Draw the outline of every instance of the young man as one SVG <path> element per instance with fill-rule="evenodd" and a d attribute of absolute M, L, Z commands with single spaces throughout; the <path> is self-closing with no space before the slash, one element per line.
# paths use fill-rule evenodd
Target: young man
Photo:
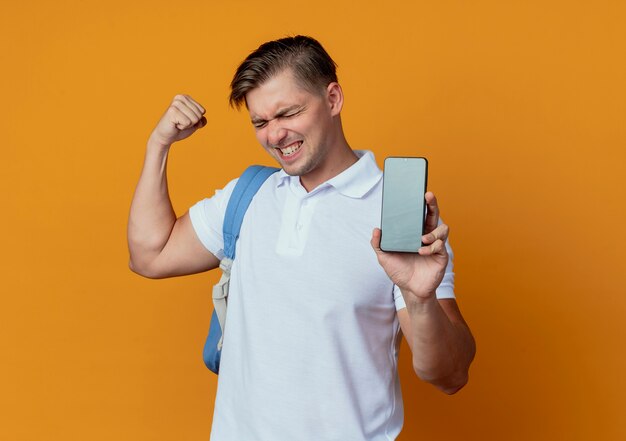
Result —
<path fill-rule="evenodd" d="M 386 253 L 379 249 L 382 176 L 371 152 L 352 151 L 344 136 L 340 115 L 344 97 L 335 73 L 335 64 L 317 40 L 300 36 L 264 43 L 239 66 L 231 85 L 231 105 L 247 107 L 258 141 L 283 168 L 264 183 L 249 207 L 242 228 L 232 273 L 211 440 L 218 441 L 253 440 L 394 440 L 402 428 L 403 412 L 397 369 L 397 352 L 402 334 L 408 339 L 416 375 L 447 393 L 454 393 L 465 385 L 476 346 L 454 298 L 452 265 L 447 241 L 448 227 L 439 221 L 439 210 L 434 194 L 427 193 L 428 215 L 420 254 Z M 199 202 L 177 219 L 168 196 L 166 173 L 167 156 L 171 145 L 206 125 L 203 107 L 189 96 L 178 95 L 150 135 L 144 166 L 131 207 L 128 231 L 131 270 L 149 278 L 164 278 L 216 269 L 223 255 L 222 222 L 236 179 L 211 198 Z"/>

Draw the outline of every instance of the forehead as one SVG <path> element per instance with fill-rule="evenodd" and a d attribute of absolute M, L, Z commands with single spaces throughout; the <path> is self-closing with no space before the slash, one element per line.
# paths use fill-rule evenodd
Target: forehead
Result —
<path fill-rule="evenodd" d="M 306 104 L 308 101 L 317 97 L 298 83 L 290 70 L 284 70 L 270 78 L 259 86 L 253 89 L 246 94 L 246 101 L 249 113 L 253 117 L 269 118 L 275 113 L 281 109 L 293 106 L 302 105 Z"/>

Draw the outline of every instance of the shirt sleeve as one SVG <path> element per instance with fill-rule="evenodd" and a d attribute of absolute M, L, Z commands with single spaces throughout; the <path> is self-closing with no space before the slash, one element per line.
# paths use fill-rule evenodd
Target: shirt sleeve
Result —
<path fill-rule="evenodd" d="M 455 298 L 454 287 L 453 257 L 453 252 L 448 240 L 445 244 L 449 257 L 448 264 L 447 264 L 444 276 L 440 284 L 436 290 L 436 298 L 438 299 Z M 399 288 L 394 284 L 394 300 L 397 311 L 406 307 L 404 299 Z"/>
<path fill-rule="evenodd" d="M 205 248 L 220 260 L 224 257 L 223 246 L 223 224 L 228 202 L 233 192 L 235 186 L 238 179 L 235 179 L 230 182 L 222 189 L 216 191 L 213 197 L 200 200 L 189 209 L 189 216 L 196 235 Z"/>

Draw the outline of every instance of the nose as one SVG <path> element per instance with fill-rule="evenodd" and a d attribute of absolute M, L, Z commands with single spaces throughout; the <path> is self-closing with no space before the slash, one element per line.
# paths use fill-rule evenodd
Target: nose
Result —
<path fill-rule="evenodd" d="M 275 120 L 269 122 L 268 132 L 267 133 L 267 137 L 268 145 L 272 147 L 276 147 L 280 145 L 287 136 L 287 130 L 280 126 L 280 124 Z"/>

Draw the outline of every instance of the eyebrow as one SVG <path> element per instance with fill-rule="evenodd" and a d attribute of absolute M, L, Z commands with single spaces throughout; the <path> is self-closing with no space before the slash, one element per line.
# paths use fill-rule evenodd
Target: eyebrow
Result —
<path fill-rule="evenodd" d="M 304 106 L 298 105 L 294 105 L 278 110 L 274 116 L 274 118 L 278 118 L 283 116 L 295 110 L 302 108 Z M 265 122 L 267 121 L 263 119 L 258 117 L 255 117 L 251 119 L 252 124 L 256 124 Z"/>

